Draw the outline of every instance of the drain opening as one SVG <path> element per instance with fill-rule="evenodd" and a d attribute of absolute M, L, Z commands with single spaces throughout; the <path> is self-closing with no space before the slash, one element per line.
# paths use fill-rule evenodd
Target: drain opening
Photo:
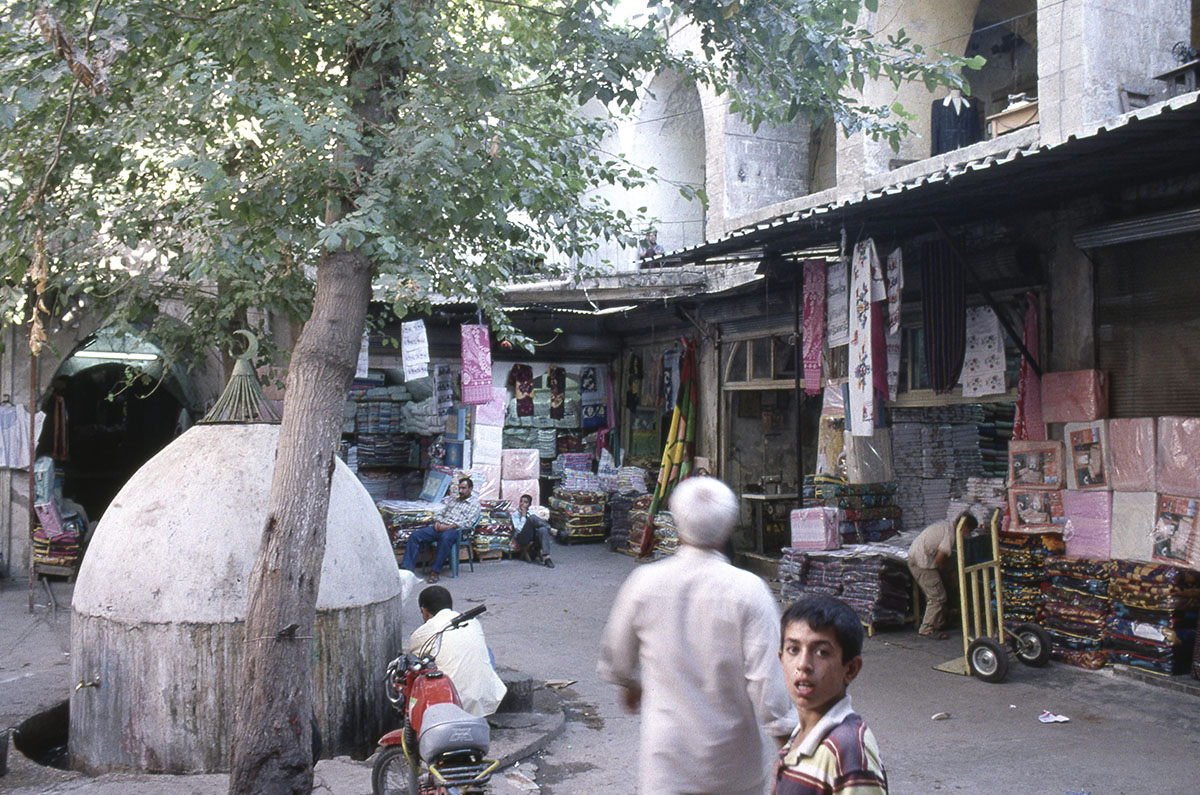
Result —
<path fill-rule="evenodd" d="M 28 758 L 38 764 L 64 770 L 70 770 L 68 747 L 69 729 L 69 701 L 65 700 L 51 708 L 28 718 L 17 726 L 13 732 L 12 740 L 13 746 Z"/>

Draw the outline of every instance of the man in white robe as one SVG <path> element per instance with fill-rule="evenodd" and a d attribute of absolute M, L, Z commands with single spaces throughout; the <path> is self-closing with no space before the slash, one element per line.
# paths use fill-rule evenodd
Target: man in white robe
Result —
<path fill-rule="evenodd" d="M 738 795 L 762 795 L 772 754 L 789 735 L 797 723 L 777 659 L 780 635 L 779 610 L 769 589 L 760 577 L 732 566 L 722 552 L 739 514 L 736 498 L 724 483 L 709 477 L 692 477 L 681 482 L 670 498 L 670 507 L 682 545 L 670 559 L 638 568 L 619 591 L 604 632 L 598 674 L 621 688 L 625 707 L 642 713 L 639 792 Z"/>
<path fill-rule="evenodd" d="M 472 619 L 461 626 L 443 633 L 436 661 L 439 669 L 449 676 L 458 693 L 464 709 L 471 714 L 482 717 L 493 714 L 506 693 L 506 687 L 494 670 L 482 627 L 477 620 Z M 435 584 L 421 591 L 418 601 L 424 623 L 410 635 L 409 652 L 419 653 L 426 642 L 449 624 L 460 613 L 453 610 L 452 597 L 444 587 Z"/>

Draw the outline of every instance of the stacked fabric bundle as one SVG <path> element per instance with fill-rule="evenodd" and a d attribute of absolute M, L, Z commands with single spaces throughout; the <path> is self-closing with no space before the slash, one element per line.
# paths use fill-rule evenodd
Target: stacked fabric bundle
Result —
<path fill-rule="evenodd" d="M 577 490 L 561 486 L 555 488 L 548 504 L 551 511 L 550 522 L 556 533 L 559 540 L 565 543 L 577 540 L 602 540 L 605 536 L 605 504 L 607 500 L 607 493 L 597 490 Z"/>
<path fill-rule="evenodd" d="M 475 553 L 480 555 L 491 552 L 508 552 L 511 548 L 514 529 L 511 519 L 512 504 L 506 500 L 481 500 L 481 517 L 475 529 L 472 541 L 472 547 Z"/>
<path fill-rule="evenodd" d="M 629 514 L 630 527 L 628 537 L 628 546 L 622 550 L 634 556 L 639 556 L 645 530 L 651 526 L 649 512 L 653 499 L 653 495 L 648 493 L 636 498 Z"/>
<path fill-rule="evenodd" d="M 432 524 L 435 514 L 440 508 L 439 504 L 420 501 L 385 500 L 376 502 L 394 549 L 402 553 L 408 538 L 415 530 Z"/>
<path fill-rule="evenodd" d="M 83 522 L 77 515 L 73 514 L 61 518 L 58 532 L 49 531 L 40 524 L 34 530 L 32 540 L 34 563 L 72 567 L 79 563 L 81 553 L 80 540 L 84 531 Z"/>
<path fill-rule="evenodd" d="M 905 621 L 911 598 L 912 586 L 903 551 L 862 545 L 834 551 L 811 551 L 784 549 L 780 561 L 781 595 L 785 601 L 793 601 L 804 596 L 821 594 L 838 596 L 854 609 L 863 623 L 869 626 L 901 624 Z"/>
<path fill-rule="evenodd" d="M 610 495 L 607 502 L 608 541 L 610 548 L 615 551 L 627 545 L 631 529 L 631 513 L 638 495 L 632 492 L 627 494 L 615 493 Z"/>
<path fill-rule="evenodd" d="M 672 516 L 669 511 L 664 510 L 656 513 L 653 522 L 655 537 L 653 552 L 655 558 L 673 554 L 678 550 L 679 542 L 678 533 Z"/>
<path fill-rule="evenodd" d="M 841 493 L 834 501 L 826 500 L 825 506 L 843 509 L 843 515 L 840 528 L 843 543 L 857 544 L 881 541 L 896 535 L 900 528 L 901 511 L 896 502 L 897 483 L 893 482 L 865 484 L 848 484 L 841 488 Z"/>
<path fill-rule="evenodd" d="M 1061 535 L 1055 534 L 1022 534 L 1000 533 L 999 538 L 1003 600 L 1002 614 L 1006 627 L 1013 628 L 1022 623 L 1038 621 L 1038 610 L 1042 601 L 1042 587 L 1046 579 L 1046 557 L 1064 554 L 1065 548 Z"/>
<path fill-rule="evenodd" d="M 912 582 L 906 563 L 898 558 L 880 552 L 868 554 L 860 553 L 844 560 L 842 567 L 842 599 L 854 609 L 863 623 L 873 627 L 883 625 L 903 625 L 911 602 Z"/>
<path fill-rule="evenodd" d="M 556 477 L 564 477 L 566 469 L 591 472 L 592 458 L 591 453 L 577 453 L 559 453 L 553 463 L 553 472 Z"/>
<path fill-rule="evenodd" d="M 825 507 L 827 499 L 836 500 L 841 495 L 843 487 L 847 485 L 846 478 L 833 475 L 818 474 L 805 476 L 802 488 L 802 506 L 806 508 L 815 507 Z"/>
<path fill-rule="evenodd" d="M 411 401 L 401 405 L 402 427 L 404 431 L 423 436 L 434 436 L 442 433 L 445 428 L 445 420 L 438 407 L 438 401 L 434 396 L 422 401 Z"/>
<path fill-rule="evenodd" d="M 1003 478 L 1007 472 L 1008 462 L 1008 443 L 1013 433 L 1015 403 L 989 403 L 982 407 L 982 416 L 976 425 L 977 436 L 981 462 L 981 475 L 990 478 Z"/>
<path fill-rule="evenodd" d="M 1053 556 L 1046 559 L 1047 582 L 1043 586 L 1043 600 L 1039 612 L 1039 622 L 1051 637 L 1053 658 L 1081 667 L 1095 670 L 1104 666 L 1107 654 L 1102 650 L 1101 638 L 1112 606 L 1108 592 L 1113 562 L 1105 560 Z"/>
<path fill-rule="evenodd" d="M 788 602 L 794 601 L 806 596 L 817 595 L 829 595 L 840 596 L 842 591 L 842 559 L 820 553 L 785 548 L 782 552 L 780 568 L 781 588 L 781 597 Z"/>
<path fill-rule="evenodd" d="M 645 469 L 635 466 L 625 466 L 618 469 L 617 484 L 617 492 L 643 494 L 647 492 Z"/>
<path fill-rule="evenodd" d="M 1102 643 L 1110 663 L 1125 664 L 1168 676 L 1186 672 L 1193 663 L 1193 647 L 1200 596 L 1200 573 L 1169 565 L 1114 561 L 1109 588 L 1113 609 L 1107 620 Z"/>

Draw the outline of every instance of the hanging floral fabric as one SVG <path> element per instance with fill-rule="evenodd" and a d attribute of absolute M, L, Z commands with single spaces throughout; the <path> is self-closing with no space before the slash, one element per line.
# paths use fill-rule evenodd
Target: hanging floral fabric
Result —
<path fill-rule="evenodd" d="M 826 264 L 824 260 L 808 260 L 804 263 L 803 278 L 803 354 L 805 392 L 809 395 L 820 394 L 822 387 L 822 357 L 824 342 L 826 289 Z"/>
<path fill-rule="evenodd" d="M 846 414 L 852 418 L 851 431 L 853 435 L 870 436 L 874 433 L 875 409 L 875 383 L 872 314 L 872 293 L 882 288 L 881 269 L 873 240 L 867 239 L 856 244 L 851 263 L 849 365 L 849 401 Z M 886 289 L 881 290 L 886 299 Z"/>
<path fill-rule="evenodd" d="M 581 423 L 583 428 L 599 428 L 607 425 L 607 415 L 604 385 L 601 380 L 600 369 L 595 366 L 585 366 L 582 371 L 580 381 L 580 393 L 582 408 L 582 419 Z"/>
<path fill-rule="evenodd" d="M 887 256 L 885 273 L 888 308 L 888 331 L 892 334 L 899 334 L 901 326 L 901 296 L 904 284 L 902 249 L 898 247 Z"/>
<path fill-rule="evenodd" d="M 566 382 L 566 372 L 564 368 L 550 365 L 547 378 L 550 391 L 550 405 L 549 416 L 554 419 L 562 419 L 564 415 L 564 405 Z"/>
<path fill-rule="evenodd" d="M 461 328 L 462 390 L 462 403 L 466 405 L 487 404 L 492 398 L 492 375 L 489 328 L 485 325 L 475 325 L 463 324 Z"/>
<path fill-rule="evenodd" d="M 531 365 L 517 364 L 510 369 L 507 385 L 515 390 L 517 416 L 532 416 L 534 412 L 533 389 L 533 379 Z"/>

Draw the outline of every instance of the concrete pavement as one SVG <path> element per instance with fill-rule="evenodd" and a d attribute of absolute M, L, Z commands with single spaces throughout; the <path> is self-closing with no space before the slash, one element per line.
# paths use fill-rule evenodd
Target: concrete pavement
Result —
<path fill-rule="evenodd" d="M 881 632 L 866 642 L 864 671 L 850 689 L 856 705 L 878 738 L 893 793 L 966 792 L 1113 795 L 1141 793 L 1192 795 L 1200 778 L 1200 697 L 1194 680 L 1183 678 L 1151 684 L 1106 671 L 1090 672 L 1059 664 L 1033 670 L 1014 663 L 1007 683 L 992 684 L 936 671 L 931 667 L 962 652 L 958 640 L 928 640 L 907 629 Z M 565 719 L 560 734 L 496 780 L 495 793 L 540 792 L 546 795 L 622 795 L 635 791 L 638 720 L 622 711 L 614 689 L 594 676 L 600 632 L 617 587 L 638 564 L 599 545 L 555 546 L 553 570 L 514 561 L 483 561 L 456 579 L 443 579 L 461 609 L 483 601 L 489 610 L 481 619 L 498 663 L 530 675 L 536 683 L 552 682 Z M 41 685 L 66 688 L 69 613 L 25 612 L 24 584 L 8 582 L 0 600 L 0 726 L 60 698 L 33 694 Z M 22 795 L 61 793 L 205 795 L 224 793 L 224 776 L 133 776 L 93 779 L 62 773 L 51 784 L 20 784 L 16 768 L 0 785 Z M 370 788 L 369 767 L 361 761 L 323 759 L 316 769 L 319 793 L 366 795 Z M 1067 723 L 1042 724 L 1036 719 L 1043 709 L 1071 718 Z M 418 622 L 415 600 L 405 607 L 405 628 Z M 53 586 L 65 605 L 67 585 Z M 930 717 L 943 711 L 951 717 L 934 722 Z"/>

